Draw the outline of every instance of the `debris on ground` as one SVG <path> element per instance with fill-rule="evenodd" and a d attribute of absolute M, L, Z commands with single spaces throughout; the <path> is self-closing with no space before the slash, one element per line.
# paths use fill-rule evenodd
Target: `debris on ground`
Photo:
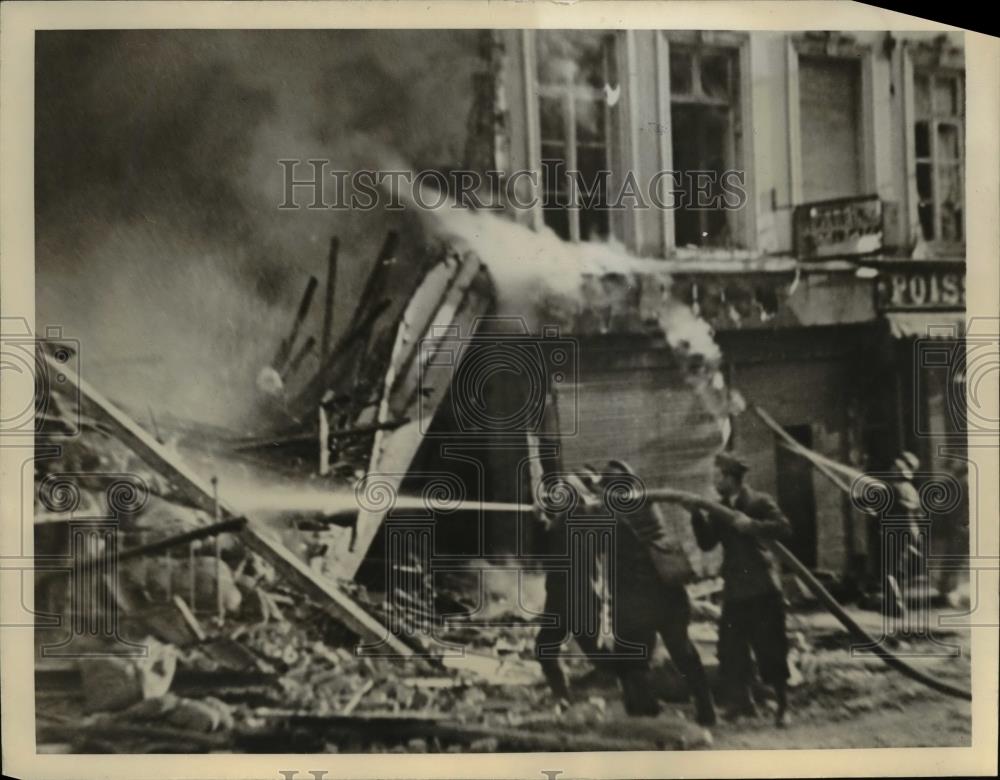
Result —
<path fill-rule="evenodd" d="M 145 653 L 134 657 L 102 656 L 98 646 L 74 664 L 37 661 L 39 746 L 71 744 L 76 751 L 131 753 L 236 750 L 248 752 L 455 752 L 694 749 L 734 743 L 722 724 L 714 735 L 693 724 L 684 684 L 661 646 L 653 654 L 651 684 L 668 707 L 659 718 L 626 718 L 617 682 L 571 652 L 562 660 L 573 680 L 574 702 L 555 701 L 533 656 L 536 627 L 496 592 L 482 604 L 467 603 L 459 584 L 434 588 L 435 604 L 424 604 L 406 592 L 370 593 L 355 581 L 338 581 L 341 591 L 383 622 L 393 606 L 404 605 L 415 620 L 448 613 L 433 633 L 446 650 L 409 638 L 416 651 L 410 658 L 357 653 L 358 636 L 276 570 L 266 557 L 241 545 L 235 534 L 222 534 L 124 561 L 113 595 L 125 640 Z M 803 721 L 846 722 L 866 714 L 898 711 L 935 698 L 926 688 L 887 669 L 875 655 L 852 653 L 845 634 L 826 617 L 797 608 L 789 611 L 792 712 Z M 120 518 L 119 553 L 209 526 L 216 518 L 183 502 L 155 472 L 131 460 L 107 437 L 91 452 L 77 440 L 70 451 L 85 467 L 133 475 L 144 488 Z M 112 501 L 106 480 L 94 473 L 78 486 L 76 505 L 60 505 L 58 491 L 41 492 L 35 545 L 57 548 L 74 511 L 101 515 Z M 710 579 L 691 584 L 692 616 L 690 631 L 711 679 L 716 679 L 720 580 Z M 64 612 L 69 600 L 66 580 L 39 577 L 36 601 L 45 611 Z M 931 657 L 926 660 L 927 670 L 958 682 L 968 678 L 968 658 Z M 39 462 L 38 482 L 58 476 L 53 463 Z M 896 648 L 916 654 L 923 647 L 915 639 L 912 647 Z M 92 429 L 82 439 L 103 436 Z"/>
<path fill-rule="evenodd" d="M 122 710 L 135 704 L 161 696 L 169 690 L 176 669 L 177 659 L 176 651 L 172 646 L 163 644 L 148 636 L 144 641 L 145 655 L 133 658 L 127 657 L 107 657 L 83 658 L 79 662 L 82 691 L 86 710 L 92 712 Z"/>

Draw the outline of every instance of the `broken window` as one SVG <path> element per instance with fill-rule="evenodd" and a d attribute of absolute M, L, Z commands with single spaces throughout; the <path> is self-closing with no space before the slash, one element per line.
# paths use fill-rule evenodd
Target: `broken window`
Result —
<path fill-rule="evenodd" d="M 686 194 L 686 202 L 674 212 L 675 246 L 728 247 L 735 245 L 735 213 L 725 208 L 724 174 L 737 168 L 739 124 L 738 107 L 738 62 L 736 49 L 696 45 L 684 45 L 670 42 L 669 65 L 673 166 L 675 179 Z"/>
<path fill-rule="evenodd" d="M 961 72 L 937 71 L 917 71 L 914 75 L 914 140 L 917 211 L 921 235 L 924 240 L 957 243 L 964 240 L 964 78 Z"/>
<path fill-rule="evenodd" d="M 620 91 L 615 64 L 613 34 L 592 30 L 544 30 L 536 33 L 537 83 L 543 220 L 564 239 L 576 241 L 606 240 L 610 234 L 608 191 L 612 167 L 611 141 Z"/>

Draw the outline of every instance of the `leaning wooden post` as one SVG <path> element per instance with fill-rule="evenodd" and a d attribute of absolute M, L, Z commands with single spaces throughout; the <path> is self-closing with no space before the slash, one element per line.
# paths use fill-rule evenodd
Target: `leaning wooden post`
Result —
<path fill-rule="evenodd" d="M 273 369 L 281 372 L 287 362 L 291 358 L 293 349 L 299 333 L 309 311 L 318 281 L 315 276 L 310 276 L 301 300 L 290 332 L 287 338 L 282 341 L 273 362 Z"/>
<path fill-rule="evenodd" d="M 332 342 L 333 323 L 339 248 L 339 240 L 338 236 L 332 236 L 330 244 L 324 304 L 324 317 L 321 335 L 320 356 L 321 364 L 328 357 Z"/>
<path fill-rule="evenodd" d="M 221 581 L 222 577 L 222 567 L 220 535 L 216 535 L 213 540 L 214 544 L 216 595 L 217 616 L 220 625 L 224 622 L 225 612 Z M 221 520 L 221 513 L 219 505 L 218 482 L 218 477 L 213 475 L 211 479 L 211 483 L 213 491 L 213 497 L 215 504 L 214 517 L 214 521 L 217 525 Z"/>

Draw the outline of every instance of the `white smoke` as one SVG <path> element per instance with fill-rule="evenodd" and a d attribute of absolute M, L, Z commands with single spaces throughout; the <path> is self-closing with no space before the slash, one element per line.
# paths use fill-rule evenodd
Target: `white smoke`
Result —
<path fill-rule="evenodd" d="M 435 203 L 439 198 L 422 192 L 418 203 L 411 193 L 404 193 L 412 208 L 418 208 L 428 231 L 444 239 L 457 238 L 474 250 L 488 269 L 496 288 L 500 314 L 523 317 L 534 332 L 542 325 L 560 325 L 569 334 L 584 314 L 609 303 L 600 280 L 619 277 L 627 288 L 638 287 L 640 292 L 640 318 L 658 322 L 669 345 L 685 355 L 698 355 L 710 364 L 722 357 L 708 323 L 696 316 L 689 306 L 671 295 L 672 281 L 668 265 L 662 260 L 635 257 L 619 241 L 568 243 L 547 227 L 536 230 L 501 216 L 459 208 L 451 200 L 438 208 L 428 209 L 419 204 Z"/>

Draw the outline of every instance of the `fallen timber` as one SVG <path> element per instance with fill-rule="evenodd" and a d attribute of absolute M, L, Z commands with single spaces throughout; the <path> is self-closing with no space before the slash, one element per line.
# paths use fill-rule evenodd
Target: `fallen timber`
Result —
<path fill-rule="evenodd" d="M 132 559 L 156 554 L 187 543 L 215 537 L 221 534 L 238 532 L 244 529 L 249 521 L 244 517 L 232 517 L 145 544 L 118 551 L 116 555 L 116 562 L 121 562 Z M 81 568 L 86 569 L 103 563 L 102 557 L 84 558 L 75 565 Z M 62 570 L 47 570 L 39 573 L 37 581 L 42 582 L 61 574 Z"/>
<path fill-rule="evenodd" d="M 214 496 L 212 486 L 196 474 L 173 453 L 168 450 L 133 420 L 72 371 L 46 352 L 45 357 L 51 369 L 65 376 L 66 382 L 78 389 L 82 400 L 100 416 L 122 443 L 134 450 L 149 466 L 159 472 L 172 483 L 176 490 L 195 506 L 213 515 L 218 513 L 219 521 L 242 521 L 242 515 Z M 323 609 L 363 639 L 381 643 L 395 655 L 410 656 L 413 651 L 331 581 L 315 572 L 279 541 L 248 520 L 238 532 L 240 539 L 248 548 L 268 561 L 277 571 L 315 598 Z"/>
<path fill-rule="evenodd" d="M 280 372 L 284 370 L 288 362 L 292 357 L 294 346 L 299 333 L 311 307 L 313 296 L 318 285 L 318 281 L 315 276 L 310 276 L 289 334 L 281 343 L 273 361 L 273 367 Z"/>
<path fill-rule="evenodd" d="M 769 544 L 781 561 L 799 577 L 810 591 L 845 628 L 851 636 L 890 667 L 932 689 L 960 699 L 972 701 L 971 692 L 932 677 L 918 670 L 896 656 L 870 635 L 853 619 L 810 571 L 790 550 L 777 540 L 769 540 Z M 717 502 L 705 498 L 697 494 L 669 488 L 646 490 L 643 496 L 647 502 L 674 503 L 703 510 L 733 521 L 739 516 L 738 512 Z"/>
<path fill-rule="evenodd" d="M 237 452 L 251 451 L 273 447 L 308 444 L 315 442 L 316 437 L 313 433 L 273 438 L 269 440 L 261 439 L 255 439 L 245 444 L 240 444 L 232 449 Z M 393 430 L 411 421 L 407 418 L 394 420 L 342 429 L 334 430 L 328 434 L 328 439 L 333 440 L 367 435 L 382 430 Z"/>

